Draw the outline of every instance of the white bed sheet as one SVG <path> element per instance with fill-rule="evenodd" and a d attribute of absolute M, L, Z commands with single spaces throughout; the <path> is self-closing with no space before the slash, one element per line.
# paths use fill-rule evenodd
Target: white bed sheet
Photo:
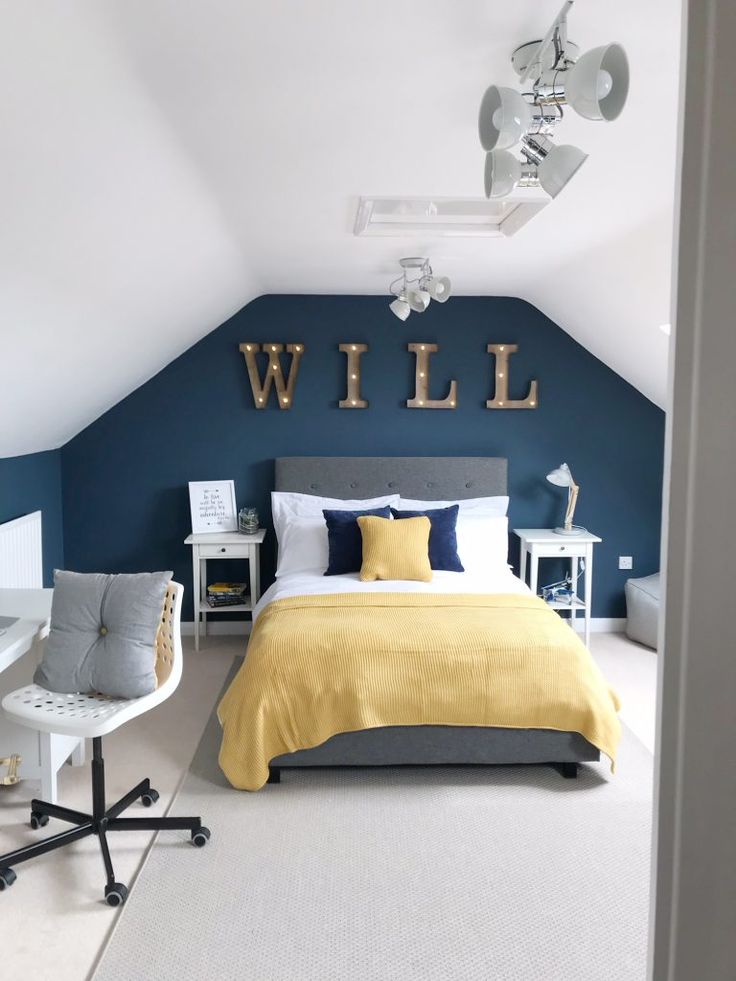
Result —
<path fill-rule="evenodd" d="M 253 615 L 254 622 L 262 610 L 272 601 L 303 595 L 318 595 L 354 592 L 430 593 L 509 594 L 530 594 L 529 587 L 525 584 L 508 569 L 499 569 L 497 573 L 480 576 L 475 574 L 434 571 L 431 582 L 405 581 L 387 581 L 361 582 L 358 573 L 325 577 L 322 570 L 289 574 L 274 582 L 266 591 L 256 605 Z"/>

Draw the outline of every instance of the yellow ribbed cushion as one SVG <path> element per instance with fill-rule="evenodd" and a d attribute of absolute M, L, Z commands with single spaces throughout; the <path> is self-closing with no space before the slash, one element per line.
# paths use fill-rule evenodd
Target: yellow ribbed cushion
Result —
<path fill-rule="evenodd" d="M 362 516 L 357 519 L 362 536 L 362 566 L 360 572 L 360 581 L 397 580 L 431 581 L 432 573 L 428 553 L 428 544 L 431 524 L 427 516 L 395 520 L 374 516 Z"/>

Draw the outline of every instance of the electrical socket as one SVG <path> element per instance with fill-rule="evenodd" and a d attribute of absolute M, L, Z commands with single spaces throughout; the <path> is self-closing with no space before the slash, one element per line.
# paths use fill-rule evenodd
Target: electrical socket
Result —
<path fill-rule="evenodd" d="M 631 570 L 633 567 L 633 560 L 632 556 L 619 556 L 618 565 L 619 570 Z"/>

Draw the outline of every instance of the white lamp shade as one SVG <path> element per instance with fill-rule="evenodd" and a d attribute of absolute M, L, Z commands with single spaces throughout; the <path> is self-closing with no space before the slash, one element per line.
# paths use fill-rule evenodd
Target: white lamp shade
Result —
<path fill-rule="evenodd" d="M 451 280 L 447 277 L 431 277 L 425 282 L 426 289 L 432 298 L 438 302 L 442 303 L 447 301 L 451 294 Z"/>
<path fill-rule="evenodd" d="M 403 296 L 398 297 L 390 303 L 390 309 L 400 320 L 405 321 L 408 317 L 411 311 L 409 304 Z"/>
<path fill-rule="evenodd" d="M 504 149 L 514 146 L 521 139 L 528 127 L 531 119 L 531 109 L 519 92 L 511 88 L 492 85 L 486 90 L 481 103 L 478 122 L 480 142 L 485 150 Z"/>
<path fill-rule="evenodd" d="M 586 160 L 588 155 L 578 148 L 571 145 L 554 146 L 538 166 L 538 178 L 543 189 L 553 198 L 557 196 Z"/>
<path fill-rule="evenodd" d="M 570 487 L 573 482 L 572 474 L 567 464 L 564 463 L 546 475 L 546 479 L 551 483 L 557 486 L 564 487 Z"/>
<path fill-rule="evenodd" d="M 428 306 L 431 299 L 430 293 L 423 289 L 409 289 L 406 295 L 406 299 L 411 309 L 416 312 L 424 312 Z"/>
<path fill-rule="evenodd" d="M 568 72 L 565 82 L 565 98 L 567 103 L 580 115 L 587 119 L 611 121 L 616 119 L 623 109 L 627 99 L 629 84 L 629 70 L 628 61 L 625 51 L 621 45 L 614 43 L 595 48 L 583 54 Z"/>
<path fill-rule="evenodd" d="M 521 163 L 508 150 L 492 150 L 486 154 L 484 180 L 486 198 L 498 198 L 506 196 L 512 192 L 521 178 Z"/>

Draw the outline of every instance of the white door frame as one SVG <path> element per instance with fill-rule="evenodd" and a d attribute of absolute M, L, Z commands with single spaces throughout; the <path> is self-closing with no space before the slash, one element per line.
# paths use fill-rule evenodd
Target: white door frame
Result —
<path fill-rule="evenodd" d="M 676 292 L 666 454 L 662 568 L 665 572 L 664 647 L 660 665 L 650 977 L 653 981 L 719 981 L 736 977 L 736 606 L 731 565 L 736 549 L 736 136 L 736 0 L 691 0 L 686 11 L 684 121 L 681 137 L 679 239 L 675 252 Z"/>

